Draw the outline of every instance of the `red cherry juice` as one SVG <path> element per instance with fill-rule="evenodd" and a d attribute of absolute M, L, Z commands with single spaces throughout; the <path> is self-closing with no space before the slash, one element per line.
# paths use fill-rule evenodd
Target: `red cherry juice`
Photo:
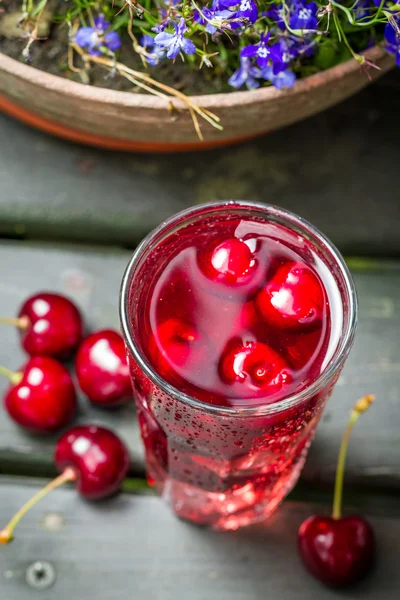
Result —
<path fill-rule="evenodd" d="M 286 226 L 247 213 L 242 216 L 230 209 L 222 218 L 217 214 L 198 219 L 164 237 L 147 255 L 131 296 L 131 327 L 136 333 L 138 346 L 149 367 L 165 384 L 157 385 L 130 356 L 131 370 L 149 477 L 181 517 L 221 529 L 231 529 L 266 518 L 293 486 L 298 477 L 323 406 L 336 379 L 337 374 L 317 393 L 303 396 L 302 401 L 285 403 L 285 399 L 306 390 L 319 378 L 337 347 L 342 328 L 343 312 L 339 287 L 329 267 L 309 240 Z"/>

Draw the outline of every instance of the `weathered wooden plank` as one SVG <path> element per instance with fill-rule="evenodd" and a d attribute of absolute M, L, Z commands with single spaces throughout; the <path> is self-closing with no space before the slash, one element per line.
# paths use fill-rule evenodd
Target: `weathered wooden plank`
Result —
<path fill-rule="evenodd" d="M 159 156 L 121 154 L 80 147 L 54 139 L 0 116 L 0 178 L 3 186 L 0 201 L 0 234 L 68 240 L 115 243 L 131 246 L 164 217 L 194 203 L 222 199 L 239 199 L 248 198 L 280 204 L 301 214 L 317 225 L 347 253 L 395 255 L 400 253 L 398 229 L 400 206 L 396 192 L 387 182 L 396 180 L 400 155 L 397 132 L 393 124 L 398 109 L 397 102 L 400 74 L 394 71 L 353 98 L 320 115 L 242 146 L 203 153 Z"/>
<path fill-rule="evenodd" d="M 377 402 L 362 418 L 353 431 L 351 440 L 347 466 L 347 478 L 354 483 L 396 487 L 400 487 L 400 413 L 399 409 L 400 395 L 400 362 L 399 358 L 400 310 L 400 270 L 396 268 L 388 271 L 372 270 L 353 271 L 358 292 L 360 309 L 358 330 L 354 347 L 327 407 L 312 448 L 304 473 L 305 480 L 316 482 L 333 482 L 336 465 L 336 458 L 341 437 L 347 422 L 350 409 L 357 398 L 366 393 L 376 393 Z"/>
<path fill-rule="evenodd" d="M 101 504 L 91 505 L 82 501 L 73 490 L 58 490 L 33 509 L 20 524 L 15 542 L 0 551 L 0 583 L 3 597 L 9 600 L 31 600 L 36 592 L 26 581 L 26 570 L 37 561 L 46 561 L 54 568 L 56 579 L 53 587 L 36 593 L 43 599 L 68 600 L 72 597 L 81 600 L 124 600 L 128 597 L 133 599 L 166 600 L 181 598 L 188 600 L 263 600 L 267 599 L 332 600 L 338 598 L 372 600 L 397 600 L 400 586 L 400 547 L 398 543 L 400 520 L 393 518 L 371 518 L 379 544 L 379 564 L 368 578 L 352 589 L 342 592 L 334 592 L 323 587 L 304 571 L 296 552 L 296 536 L 298 527 L 305 517 L 322 508 L 306 504 L 286 503 L 267 523 L 236 532 L 214 533 L 177 520 L 158 498 L 147 498 L 123 495 Z M 2 520 L 7 518 L 19 504 L 30 496 L 33 488 L 7 485 L 0 488 Z M 49 529 L 49 524 L 61 524 L 61 529 Z"/>
<path fill-rule="evenodd" d="M 400 303 L 400 265 L 383 263 L 372 266 L 365 261 L 354 271 L 360 298 L 360 323 L 355 346 L 328 406 L 311 451 L 303 476 L 305 482 L 332 483 L 338 446 L 351 406 L 360 395 L 370 392 L 377 393 L 378 402 L 363 418 L 354 431 L 350 449 L 347 476 L 354 483 L 396 487 L 400 486 L 400 414 L 398 408 L 400 389 L 400 365 L 398 357 L 398 347 Z M 13 315 L 17 307 L 26 296 L 40 289 L 60 290 L 74 297 L 87 315 L 89 327 L 118 326 L 117 301 L 119 282 L 130 253 L 106 248 L 95 249 L 67 247 L 56 248 L 11 242 L 0 245 L 0 263 L 2 267 L 2 278 L 0 284 L 0 315 Z M 29 436 L 15 427 L 4 413 L 0 411 L 0 471 L 5 472 L 19 472 L 41 475 L 51 469 L 54 439 Z M 106 423 L 118 430 L 130 447 L 136 472 L 143 470 L 142 453 L 133 405 L 119 411 L 107 412 L 95 409 L 82 399 L 78 421 Z M 24 360 L 14 329 L 3 326 L 1 330 L 0 363 L 12 368 L 19 366 Z M 0 380 L 0 395 L 4 390 L 7 382 Z"/>

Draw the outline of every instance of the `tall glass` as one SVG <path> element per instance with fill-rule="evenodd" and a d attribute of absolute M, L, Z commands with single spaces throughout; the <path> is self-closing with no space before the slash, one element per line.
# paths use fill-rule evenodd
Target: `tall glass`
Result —
<path fill-rule="evenodd" d="M 295 485 L 305 461 L 308 449 L 325 404 L 333 389 L 353 342 L 357 317 L 357 300 L 353 281 L 341 255 L 325 236 L 305 220 L 281 208 L 250 202 L 220 202 L 190 208 L 165 221 L 142 242 L 134 253 L 123 277 L 120 300 L 120 314 L 145 452 L 148 477 L 179 517 L 218 529 L 233 529 L 267 518 Z M 272 404 L 232 407 L 205 403 L 177 389 L 161 377 L 145 355 L 139 340 L 137 315 L 140 303 L 147 302 L 146 289 L 149 277 L 160 262 L 159 250 L 166 239 L 189 226 L 210 219 L 227 220 L 233 215 L 238 218 L 252 218 L 279 226 L 287 239 L 307 240 L 324 269 L 332 276 L 336 287 L 335 307 L 331 325 L 334 332 L 334 345 L 329 360 L 318 377 L 298 393 Z"/>

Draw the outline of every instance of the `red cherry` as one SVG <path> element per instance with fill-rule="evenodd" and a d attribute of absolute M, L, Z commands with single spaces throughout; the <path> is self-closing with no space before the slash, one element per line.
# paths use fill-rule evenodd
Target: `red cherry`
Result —
<path fill-rule="evenodd" d="M 102 330 L 88 336 L 80 346 L 76 358 L 76 373 L 79 384 L 82 390 L 92 402 L 99 406 L 108 407 L 117 406 L 132 398 L 132 389 L 124 342 L 122 337 L 117 331 L 109 330 Z"/>
<path fill-rule="evenodd" d="M 79 493 L 86 498 L 93 500 L 100 499 L 115 493 L 119 488 L 128 471 L 129 465 L 129 454 L 125 446 L 116 434 L 106 428 L 94 426 L 77 426 L 66 432 L 58 441 L 55 452 L 55 460 L 58 470 L 63 471 L 70 466 L 76 473 L 76 486 Z"/>
<path fill-rule="evenodd" d="M 21 308 L 17 319 L 1 318 L 0 322 L 17 325 L 20 331 L 21 341 L 23 347 L 30 356 L 52 356 L 60 358 L 68 357 L 81 341 L 83 333 L 83 325 L 80 313 L 76 306 L 67 298 L 58 294 L 42 292 L 27 299 Z"/>
<path fill-rule="evenodd" d="M 69 373 L 66 368 L 54 359 L 49 357 L 33 357 L 24 365 L 19 373 L 12 373 L 2 368 L 2 373 L 8 375 L 12 383 L 6 392 L 4 399 L 5 408 L 13 420 L 21 426 L 36 432 L 54 432 L 66 426 L 73 418 L 76 408 L 76 397 L 73 383 Z"/>
<path fill-rule="evenodd" d="M 150 345 L 150 352 L 159 372 L 162 376 L 166 376 L 172 369 L 185 366 L 189 362 L 193 360 L 194 356 L 203 345 L 203 337 L 192 324 L 182 319 L 170 318 L 158 326 Z"/>
<path fill-rule="evenodd" d="M 234 284 L 246 278 L 255 265 L 255 259 L 247 244 L 242 240 L 232 237 L 216 245 L 214 244 L 202 254 L 199 261 L 201 269 L 208 278 L 230 284 Z"/>
<path fill-rule="evenodd" d="M 313 575 L 327 585 L 334 587 L 343 587 L 354 583 L 366 574 L 371 568 L 374 562 L 375 554 L 375 536 L 369 523 L 362 516 L 341 517 L 343 479 L 347 448 L 351 430 L 361 414 L 367 410 L 376 397 L 368 395 L 360 399 L 352 410 L 349 421 L 342 440 L 338 460 L 336 475 L 332 517 L 312 516 L 301 524 L 298 534 L 298 546 L 301 557 L 305 565 Z"/>
<path fill-rule="evenodd" d="M 372 529 L 368 522 L 360 516 L 355 515 L 339 519 L 334 519 L 330 517 L 312 516 L 301 525 L 298 538 L 299 550 L 304 563 L 314 576 L 326 584 L 333 587 L 343 587 L 354 583 L 369 571 L 373 565 L 375 554 L 375 537 Z"/>
<path fill-rule="evenodd" d="M 265 287 L 257 294 L 255 302 L 258 310 L 262 317 L 273 326 L 284 329 L 309 329 L 321 325 L 325 301 L 323 288 L 319 280 L 312 270 L 306 264 L 299 262 L 288 262 L 281 266 Z"/>
<path fill-rule="evenodd" d="M 130 462 L 128 451 L 122 441 L 110 430 L 103 427 L 91 426 L 78 426 L 67 431 L 58 441 L 55 452 L 55 461 L 58 469 L 62 471 L 60 475 L 41 490 L 23 506 L 0 532 L 0 543 L 6 544 L 13 539 L 13 531 L 20 520 L 35 504 L 52 490 L 69 481 L 75 481 L 77 490 L 81 495 L 90 500 L 97 500 L 102 499 L 118 491 L 128 471 Z"/>
<path fill-rule="evenodd" d="M 240 382 L 243 383 L 250 380 L 251 384 L 266 391 L 271 394 L 280 391 L 282 387 L 292 381 L 292 378 L 289 367 L 285 360 L 274 350 L 266 344 L 259 342 L 248 342 L 244 344 L 239 341 L 235 341 L 230 346 L 228 350 L 223 357 L 220 366 L 221 377 L 228 383 Z"/>

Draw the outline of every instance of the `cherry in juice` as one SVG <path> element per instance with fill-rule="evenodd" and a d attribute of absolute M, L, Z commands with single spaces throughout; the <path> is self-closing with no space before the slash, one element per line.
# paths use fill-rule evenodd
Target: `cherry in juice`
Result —
<path fill-rule="evenodd" d="M 337 345 L 338 327 L 332 327 L 333 320 L 341 321 L 340 296 L 335 280 L 310 242 L 282 225 L 248 217 L 238 218 L 234 211 L 222 219 L 212 217 L 190 224 L 169 236 L 159 244 L 142 269 L 142 284 L 136 292 L 132 312 L 141 350 L 154 371 L 168 384 L 181 393 L 182 398 L 154 384 L 131 357 L 131 369 L 149 477 L 181 517 L 217 528 L 230 529 L 266 518 L 276 507 L 297 480 L 324 403 L 332 388 L 334 379 L 318 394 L 286 407 L 281 401 L 309 387 L 321 374 Z"/>

